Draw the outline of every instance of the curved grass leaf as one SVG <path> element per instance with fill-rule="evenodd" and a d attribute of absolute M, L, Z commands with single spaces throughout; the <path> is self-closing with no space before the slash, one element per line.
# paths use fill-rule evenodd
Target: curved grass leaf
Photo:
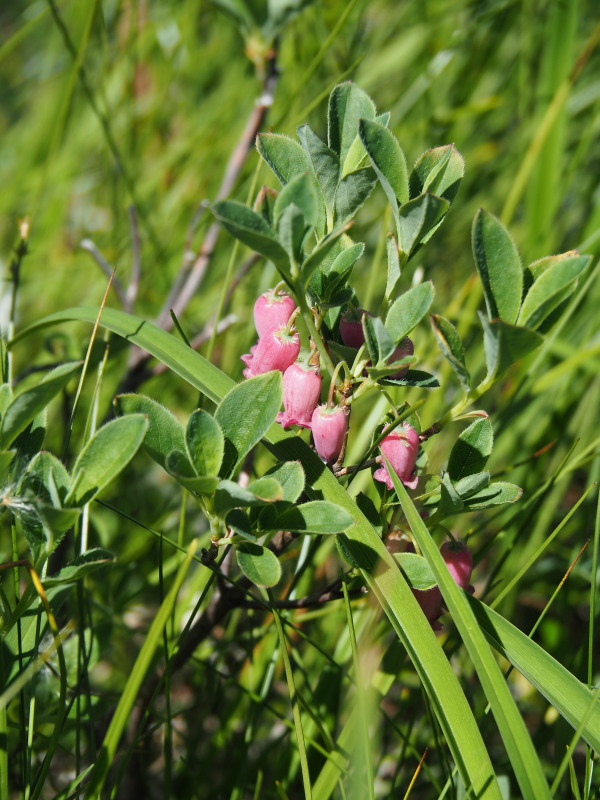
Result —
<path fill-rule="evenodd" d="M 123 470 L 141 446 L 149 424 L 147 418 L 140 414 L 135 414 L 113 420 L 100 428 L 86 445 L 76 460 L 72 474 L 72 487 L 64 502 L 77 506 L 82 506 L 91 500 Z"/>
<path fill-rule="evenodd" d="M 260 133 L 255 141 L 258 152 L 284 186 L 295 176 L 308 170 L 310 165 L 307 155 L 299 143 L 285 135 L 272 133 Z"/>
<path fill-rule="evenodd" d="M 472 229 L 472 245 L 476 266 L 482 282 L 489 319 L 499 318 L 509 323 L 516 323 L 521 304 L 523 284 L 523 271 L 520 257 L 513 239 L 498 218 L 480 208 L 474 219 Z"/>
<path fill-rule="evenodd" d="M 435 293 L 432 281 L 427 281 L 406 291 L 393 303 L 388 312 L 385 323 L 386 329 L 394 341 L 395 345 L 399 344 L 402 339 L 411 332 L 428 311 L 433 301 Z"/>
<path fill-rule="evenodd" d="M 238 565 L 243 573 L 251 582 L 260 587 L 267 588 L 274 586 L 278 583 L 281 577 L 281 567 L 278 558 L 268 549 L 252 542 L 246 542 L 241 544 L 236 548 Z"/>
<path fill-rule="evenodd" d="M 144 414 L 148 419 L 148 429 L 143 444 L 143 449 L 158 463 L 166 470 L 166 458 L 170 452 L 176 450 L 182 453 L 186 453 L 185 439 L 183 427 L 172 413 L 161 404 L 149 397 L 137 394 L 124 394 L 116 396 L 114 402 L 117 413 L 123 416 L 133 414 Z"/>

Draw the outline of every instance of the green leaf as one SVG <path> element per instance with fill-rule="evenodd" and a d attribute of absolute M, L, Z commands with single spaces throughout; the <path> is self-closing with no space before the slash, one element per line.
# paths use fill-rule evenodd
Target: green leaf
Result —
<path fill-rule="evenodd" d="M 265 477 L 256 481 L 245 488 L 235 482 L 228 480 L 220 481 L 215 492 L 215 511 L 220 514 L 230 509 L 238 507 L 255 507 L 278 501 L 283 499 L 283 489 L 276 479 L 269 477 Z"/>
<path fill-rule="evenodd" d="M 177 450 L 169 452 L 166 459 L 165 467 L 169 474 L 173 477 L 183 486 L 190 491 L 202 495 L 212 495 L 219 483 L 219 478 L 215 476 L 199 476 L 195 474 L 194 469 L 187 456 Z"/>
<path fill-rule="evenodd" d="M 405 375 L 401 378 L 383 378 L 378 381 L 381 385 L 411 386 L 421 388 L 436 388 L 440 386 L 438 379 L 433 375 L 425 371 L 419 370 L 413 370 L 409 369 Z"/>
<path fill-rule="evenodd" d="M 458 493 L 452 483 L 449 473 L 445 472 L 443 475 L 440 487 L 440 492 L 439 511 L 444 515 L 450 515 L 459 512 L 463 507 L 463 503 Z"/>
<path fill-rule="evenodd" d="M 519 500 L 522 495 L 522 489 L 514 484 L 503 482 L 492 482 L 485 489 L 473 494 L 464 501 L 465 510 L 473 511 L 507 503 L 513 503 Z"/>
<path fill-rule="evenodd" d="M 321 497 L 342 507 L 351 515 L 354 523 L 346 532 L 345 544 L 388 617 L 404 648 L 410 655 L 450 749 L 464 783 L 471 786 L 479 800 L 502 800 L 497 781 L 478 725 L 454 671 L 394 560 L 381 540 L 381 533 L 376 530 L 344 488 L 303 440 L 294 433 L 284 431 L 279 425 L 273 425 L 265 435 L 266 442 L 278 460 L 300 459 L 307 476 L 306 492 L 317 499 Z M 150 353 L 195 388 L 217 403 L 235 384 L 230 378 L 175 336 L 140 318 L 111 308 L 104 308 L 100 324 Z M 98 312 L 95 306 L 69 309 L 46 316 L 21 332 L 11 343 L 12 348 L 33 332 L 58 323 L 77 320 L 95 324 Z M 118 731 L 114 731 L 110 742 L 116 747 L 114 741 Z M 130 694 L 135 687 L 127 687 Z M 104 775 L 107 765 L 101 768 Z"/>
<path fill-rule="evenodd" d="M 387 256 L 387 278 L 385 296 L 388 301 L 393 298 L 396 293 L 401 276 L 401 268 L 397 241 L 393 234 L 388 234 L 386 242 Z"/>
<path fill-rule="evenodd" d="M 349 225 L 345 224 L 322 239 L 315 247 L 305 260 L 301 268 L 300 277 L 303 287 L 306 288 L 314 272 L 320 265 L 336 244 L 348 229 Z M 350 266 L 355 262 L 363 250 L 355 257 Z M 356 247 L 364 249 L 364 245 L 356 245 Z M 337 260 L 332 267 L 332 272 Z"/>
<path fill-rule="evenodd" d="M 475 217 L 472 229 L 472 243 L 475 262 L 482 282 L 488 315 L 492 319 L 499 317 L 509 323 L 514 323 L 517 319 L 521 303 L 523 284 L 523 271 L 519 254 L 515 244 L 510 235 L 499 219 L 480 208 Z"/>
<path fill-rule="evenodd" d="M 167 454 L 176 449 L 182 453 L 186 453 L 185 439 L 183 427 L 171 412 L 158 402 L 144 395 L 132 394 L 125 394 L 116 396 L 114 403 L 118 414 L 123 416 L 133 414 L 144 414 L 148 419 L 148 430 L 143 443 L 143 449 L 158 463 L 165 468 Z"/>
<path fill-rule="evenodd" d="M 259 153 L 280 181 L 284 186 L 301 173 L 308 171 L 310 165 L 306 153 L 298 142 L 285 135 L 270 133 L 261 133 L 257 136 L 256 145 Z"/>
<path fill-rule="evenodd" d="M 233 201 L 221 201 L 213 204 L 212 209 L 216 219 L 226 230 L 243 243 L 275 263 L 277 267 L 283 271 L 287 271 L 289 266 L 287 254 L 263 216 L 244 205 Z"/>
<path fill-rule="evenodd" d="M 315 134 L 309 126 L 306 124 L 298 127 L 297 132 L 300 140 L 309 157 L 317 181 L 322 191 L 326 206 L 330 212 L 333 210 L 335 194 L 339 178 L 340 165 L 338 156 Z"/>
<path fill-rule="evenodd" d="M 488 372 L 485 381 L 489 383 L 501 377 L 511 365 L 528 355 L 543 343 L 543 337 L 532 329 L 512 325 L 500 319 L 489 321 L 480 313 L 480 318 L 484 331 L 484 349 Z"/>
<path fill-rule="evenodd" d="M 214 476 L 218 475 L 223 460 L 224 450 L 224 439 L 222 430 L 216 420 L 206 411 L 198 409 L 193 412 L 188 421 L 185 434 L 185 440 L 187 448 L 187 453 L 198 476 Z"/>
<path fill-rule="evenodd" d="M 281 406 L 283 393 L 282 384 L 282 376 L 280 372 L 270 372 L 246 380 L 229 391 L 219 405 L 215 413 L 215 419 L 222 429 L 225 440 L 225 449 L 223 463 L 220 473 L 222 477 L 229 477 L 247 454 L 260 440 L 274 422 Z"/>
<path fill-rule="evenodd" d="M 437 584 L 426 558 L 415 553 L 405 552 L 403 553 L 395 553 L 394 558 L 398 563 L 410 587 L 419 590 L 428 590 Z"/>
<path fill-rule="evenodd" d="M 396 138 L 388 128 L 372 120 L 362 118 L 359 122 L 359 135 L 394 214 L 394 218 L 397 219 L 397 206 L 409 201 L 408 175 L 405 156 Z"/>
<path fill-rule="evenodd" d="M 356 262 L 363 254 L 365 249 L 365 245 L 361 243 L 351 243 L 338 252 L 328 269 L 321 272 L 321 280 L 324 287 L 324 294 L 327 301 L 331 300 L 337 290 L 346 283 Z M 352 241 L 346 235 L 342 241 L 345 244 Z"/>
<path fill-rule="evenodd" d="M 16 438 L 66 385 L 73 376 L 81 370 L 81 362 L 71 362 L 62 365 L 53 370 L 44 377 L 40 383 L 16 396 L 6 409 L 0 428 L 0 449 L 7 449 Z"/>
<path fill-rule="evenodd" d="M 299 533 L 328 534 L 340 533 L 353 524 L 352 517 L 341 507 L 331 502 L 316 500 L 299 505 L 289 509 L 280 514 L 275 521 L 273 530 L 285 530 Z"/>
<path fill-rule="evenodd" d="M 457 481 L 465 477 L 481 472 L 493 450 L 493 435 L 492 426 L 488 418 L 483 418 L 475 421 L 462 432 L 452 448 L 448 463 L 448 474 L 453 481 Z"/>
<path fill-rule="evenodd" d="M 374 317 L 364 314 L 362 318 L 362 324 L 368 351 L 373 365 L 377 365 L 386 364 L 387 360 L 393 353 L 395 349 L 395 344 L 382 322 L 378 317 Z"/>
<path fill-rule="evenodd" d="M 293 204 L 286 206 L 278 220 L 278 237 L 288 256 L 291 263 L 299 262 L 302 260 L 303 244 L 307 231 L 306 222 L 304 216 L 298 207 Z"/>
<path fill-rule="evenodd" d="M 7 383 L 2 383 L 4 384 L 0 384 L 0 420 L 4 415 L 13 398 L 13 393 L 11 385 Z"/>
<path fill-rule="evenodd" d="M 250 521 L 246 512 L 238 508 L 235 508 L 227 514 L 225 521 L 226 525 L 230 530 L 249 541 L 256 542 L 256 537 L 252 532 L 252 527 Z"/>
<path fill-rule="evenodd" d="M 265 477 L 271 477 L 277 480 L 283 490 L 282 500 L 286 502 L 295 503 L 301 495 L 305 485 L 305 475 L 300 461 L 285 461 L 272 468 L 266 473 Z"/>
<path fill-rule="evenodd" d="M 337 225 L 343 225 L 351 220 L 366 201 L 376 185 L 377 181 L 376 175 L 372 168 L 365 167 L 345 175 L 339 183 L 336 191 L 334 204 L 335 208 L 335 220 Z"/>
<path fill-rule="evenodd" d="M 316 225 L 318 217 L 318 197 L 312 180 L 306 172 L 294 176 L 279 194 L 275 202 L 274 209 L 274 214 L 275 222 L 277 223 L 283 212 L 287 207 L 293 204 L 297 207 L 303 216 L 304 220 L 304 225 L 313 227 Z"/>
<path fill-rule="evenodd" d="M 451 322 L 442 316 L 436 315 L 430 316 L 433 331 L 441 351 L 450 364 L 458 379 L 464 392 L 468 393 L 471 385 L 470 380 L 470 376 L 466 366 L 463 345 L 457 330 Z"/>
<path fill-rule="evenodd" d="M 341 167 L 343 175 L 346 171 L 346 158 L 350 149 L 358 135 L 358 126 L 360 118 L 374 119 L 376 112 L 375 105 L 369 96 L 350 81 L 338 85 L 333 89 L 329 97 L 328 114 L 328 144 L 331 150 L 338 154 Z M 355 156 L 352 161 L 354 165 L 362 159 Z"/>
<path fill-rule="evenodd" d="M 405 254 L 407 260 L 420 243 L 427 241 L 439 225 L 449 206 L 448 201 L 429 193 L 425 193 L 416 198 L 405 203 L 399 208 L 396 217 L 399 249 Z"/>
<path fill-rule="evenodd" d="M 410 180 L 410 196 L 415 197 L 427 191 L 445 199 L 451 203 L 457 192 L 464 174 L 464 160 L 454 145 L 446 145 L 428 150 L 419 157 L 411 173 Z"/>
<path fill-rule="evenodd" d="M 46 451 L 41 451 L 35 455 L 29 463 L 24 476 L 24 488 L 28 487 L 46 501 L 56 507 L 61 507 L 64 503 L 71 485 L 71 479 L 64 465 L 53 455 Z"/>
<path fill-rule="evenodd" d="M 257 544 L 248 542 L 239 545 L 237 548 L 237 556 L 238 564 L 242 572 L 251 582 L 260 587 L 267 588 L 274 586 L 278 583 L 281 577 L 281 567 L 278 559 L 270 550 Z"/>
<path fill-rule="evenodd" d="M 5 451 L 0 451 L 0 478 L 5 479 L 8 474 L 9 469 L 16 452 L 15 450 L 9 450 Z"/>
<path fill-rule="evenodd" d="M 578 256 L 567 258 L 557 256 L 555 261 L 544 270 L 530 288 L 523 302 L 518 319 L 519 324 L 533 329 L 537 328 L 568 295 L 575 289 L 577 280 L 588 266 L 591 260 L 591 256 Z"/>
<path fill-rule="evenodd" d="M 102 548 L 92 548 L 76 558 L 69 564 L 61 569 L 58 574 L 44 579 L 44 584 L 45 588 L 73 582 L 79 580 L 97 570 L 105 567 L 114 562 L 114 554 Z"/>
<path fill-rule="evenodd" d="M 73 468 L 71 489 L 66 499 L 66 503 L 81 507 L 91 500 L 123 470 L 141 446 L 148 428 L 148 419 L 140 413 L 115 419 L 100 428 L 90 441 L 86 445 L 78 457 Z"/>
<path fill-rule="evenodd" d="M 469 594 L 467 599 L 484 634 L 492 646 L 505 658 L 547 699 L 573 728 L 577 730 L 590 709 L 592 709 L 581 732 L 582 737 L 596 752 L 600 752 L 600 706 L 594 697 L 594 693 L 546 651 L 494 610 Z"/>
<path fill-rule="evenodd" d="M 386 317 L 385 327 L 396 345 L 407 335 L 411 332 L 428 311 L 433 301 L 435 293 L 432 281 L 427 281 L 410 289 L 401 295 L 391 306 Z"/>
<path fill-rule="evenodd" d="M 464 500 L 470 497 L 488 486 L 490 482 L 490 472 L 479 472 L 465 477 L 459 480 L 455 484 L 455 489 L 459 496 Z"/>
<path fill-rule="evenodd" d="M 267 186 L 263 185 L 259 191 L 253 205 L 253 210 L 263 218 L 272 231 L 274 224 L 274 208 L 278 195 L 277 191 Z"/>

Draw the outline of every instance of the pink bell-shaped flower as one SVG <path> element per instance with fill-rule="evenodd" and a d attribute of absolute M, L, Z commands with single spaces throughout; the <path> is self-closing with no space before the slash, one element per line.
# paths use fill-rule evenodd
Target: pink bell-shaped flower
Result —
<path fill-rule="evenodd" d="M 404 337 L 400 342 L 396 349 L 388 359 L 388 363 L 391 364 L 403 358 L 414 354 L 414 345 L 412 341 L 409 337 Z M 394 379 L 400 379 L 405 376 L 409 369 L 409 364 L 390 375 L 387 377 Z"/>
<path fill-rule="evenodd" d="M 312 415 L 319 400 L 322 379 L 318 368 L 306 366 L 295 362 L 285 370 L 283 378 L 283 394 L 284 412 L 278 413 L 277 420 L 285 429 L 292 425 L 310 428 Z"/>
<path fill-rule="evenodd" d="M 414 471 L 415 463 L 418 455 L 419 445 L 419 437 L 416 431 L 409 425 L 405 423 L 402 427 L 394 430 L 380 442 L 379 448 L 382 455 L 386 457 L 397 474 L 401 482 L 410 489 L 416 489 L 418 482 L 418 478 Z M 393 489 L 393 484 L 386 465 L 383 463 L 373 474 L 374 479 L 385 483 L 388 489 Z"/>
<path fill-rule="evenodd" d="M 445 562 L 456 584 L 464 590 L 468 590 L 473 566 L 473 561 L 471 552 L 466 544 L 461 541 L 446 541 L 441 546 L 440 551 Z"/>
<path fill-rule="evenodd" d="M 315 448 L 320 458 L 328 464 L 334 463 L 338 458 L 344 444 L 348 423 L 348 417 L 342 406 L 329 407 L 325 405 L 321 405 L 314 409 L 311 420 L 311 426 Z"/>
<path fill-rule="evenodd" d="M 342 314 L 340 319 L 339 328 L 340 336 L 344 345 L 350 347 L 358 349 L 365 343 L 365 339 L 362 324 L 362 314 L 366 314 L 373 317 L 371 313 L 361 308 L 356 309 L 350 309 Z"/>
<path fill-rule="evenodd" d="M 442 626 L 437 620 L 442 613 L 442 607 L 443 601 L 441 593 L 437 585 L 431 588 L 426 590 L 411 589 L 424 614 L 434 630 L 441 630 Z"/>
<path fill-rule="evenodd" d="M 247 367 L 243 371 L 244 377 L 249 378 L 273 370 L 285 371 L 297 359 L 300 349 L 300 340 L 297 332 L 292 333 L 287 331 L 285 323 L 272 332 L 260 338 L 257 343 L 251 348 L 251 352 L 241 357 Z"/>
<path fill-rule="evenodd" d="M 259 296 L 254 305 L 254 320 L 259 339 L 283 325 L 287 325 L 291 316 L 295 309 L 296 305 L 294 300 L 290 295 L 271 289 Z"/>

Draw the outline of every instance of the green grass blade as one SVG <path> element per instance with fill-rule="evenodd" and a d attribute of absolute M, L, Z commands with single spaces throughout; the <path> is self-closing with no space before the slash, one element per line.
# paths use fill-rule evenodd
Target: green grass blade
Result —
<path fill-rule="evenodd" d="M 338 504 L 352 515 L 354 523 L 346 532 L 354 557 L 360 564 L 368 584 L 380 602 L 403 645 L 409 654 L 427 693 L 465 785 L 481 800 L 500 800 L 501 794 L 488 753 L 466 697 L 450 664 L 397 565 L 372 526 L 349 495 L 311 449 L 295 434 L 285 432 L 279 425 L 272 425 L 265 438 L 274 454 L 282 460 L 300 459 L 311 487 L 309 493 Z M 113 309 L 104 309 L 101 325 L 143 348 L 217 403 L 234 384 L 233 380 L 177 339 L 149 322 Z M 97 316 L 97 309 L 88 307 L 70 309 L 47 316 L 12 340 L 13 346 L 27 335 L 47 326 L 70 320 L 94 322 Z"/>

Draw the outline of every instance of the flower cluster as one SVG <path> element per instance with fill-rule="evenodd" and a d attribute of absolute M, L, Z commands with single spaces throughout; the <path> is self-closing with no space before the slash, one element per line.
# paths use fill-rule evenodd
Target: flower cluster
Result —
<path fill-rule="evenodd" d="M 300 341 L 298 333 L 289 327 L 289 321 L 295 309 L 295 301 L 287 294 L 269 290 L 258 298 L 254 307 L 254 322 L 259 337 L 257 344 L 251 347 L 250 353 L 240 357 L 247 367 L 243 371 L 244 377 L 249 378 L 273 370 L 285 371 L 298 357 L 300 349 Z"/>

